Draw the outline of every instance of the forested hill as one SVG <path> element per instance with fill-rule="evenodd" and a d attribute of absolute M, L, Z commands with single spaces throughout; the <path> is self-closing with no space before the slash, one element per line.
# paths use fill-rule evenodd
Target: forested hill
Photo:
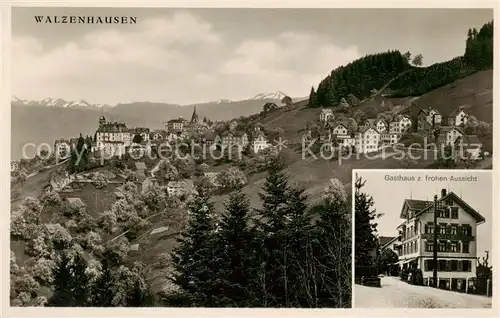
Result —
<path fill-rule="evenodd" d="M 437 88 L 482 70 L 493 68 L 493 20 L 482 26 L 479 32 L 474 28 L 468 30 L 464 55 L 442 63 L 438 63 L 425 67 L 418 67 L 421 62 L 421 58 L 411 65 L 409 61 L 411 56 L 409 52 L 402 54 L 398 51 L 393 51 L 365 56 L 346 65 L 338 67 L 319 83 L 316 91 L 312 87 L 309 99 L 309 107 L 331 106 L 338 105 L 341 99 L 345 98 L 352 105 L 383 90 L 384 95 L 392 97 L 419 96 Z"/>
<path fill-rule="evenodd" d="M 388 51 L 388 52 L 365 56 L 346 65 L 337 68 L 319 84 L 316 93 L 312 88 L 309 103 L 310 107 L 329 106 L 338 104 L 341 99 L 349 95 L 354 96 L 359 99 L 363 99 L 369 96 L 374 88 L 380 88 L 399 74 L 411 68 L 411 66 L 406 58 L 398 51 Z"/>

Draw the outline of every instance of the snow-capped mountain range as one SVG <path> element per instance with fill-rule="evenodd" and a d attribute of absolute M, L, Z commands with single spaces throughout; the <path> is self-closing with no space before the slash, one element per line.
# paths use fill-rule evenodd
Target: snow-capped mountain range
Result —
<path fill-rule="evenodd" d="M 54 98 L 48 97 L 42 100 L 37 101 L 35 100 L 26 100 L 19 98 L 16 96 L 12 96 L 11 103 L 15 105 L 20 105 L 39 106 L 50 107 L 73 108 L 99 108 L 106 107 L 104 108 L 115 107 L 110 105 L 104 104 L 91 104 L 84 100 L 71 101 L 67 101 L 63 99 L 59 98 Z M 255 100 L 274 100 L 281 101 L 283 97 L 287 96 L 286 94 L 280 91 L 272 93 L 261 93 L 256 95 L 252 98 L 240 101 L 234 101 L 227 99 L 222 99 L 200 104 L 227 104 L 235 102 L 235 103 L 239 102 Z"/>
<path fill-rule="evenodd" d="M 262 93 L 258 94 L 254 97 L 251 99 L 258 100 L 265 100 L 269 99 L 278 100 L 282 101 L 283 97 L 287 96 L 287 95 L 280 91 L 278 91 L 274 93 Z"/>
<path fill-rule="evenodd" d="M 16 96 L 12 96 L 11 102 L 14 104 L 37 106 L 53 107 L 70 108 L 80 107 L 89 108 L 99 108 L 104 107 L 110 105 L 100 104 L 91 104 L 85 101 L 86 100 L 69 101 L 59 98 L 54 98 L 48 97 L 40 101 L 29 100 L 25 100 L 21 99 Z"/>

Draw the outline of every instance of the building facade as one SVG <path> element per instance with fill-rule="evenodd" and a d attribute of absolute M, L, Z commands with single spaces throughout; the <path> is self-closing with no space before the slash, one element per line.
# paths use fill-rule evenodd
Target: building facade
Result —
<path fill-rule="evenodd" d="M 130 146 L 132 139 L 130 129 L 126 127 L 125 123 L 113 122 L 106 122 L 106 121 L 103 115 L 99 120 L 99 126 L 96 132 L 95 137 L 95 141 L 96 149 L 104 152 L 105 156 L 120 156 L 124 154 L 126 147 Z"/>
<path fill-rule="evenodd" d="M 459 290 L 464 290 L 468 279 L 476 276 L 476 254 L 477 226 L 485 222 L 484 218 L 468 204 L 453 192 L 448 192 L 444 188 L 437 202 L 437 224 L 434 224 L 434 201 L 406 199 L 403 203 L 400 216 L 405 221 L 398 226 L 399 234 L 399 244 L 395 246 L 399 256 L 399 263 L 402 268 L 416 268 L 422 270 L 424 285 L 432 285 L 434 263 L 433 258 L 433 249 L 438 248 L 437 278 L 439 288 Z M 437 246 L 433 246 L 434 232 L 437 236 Z"/>
<path fill-rule="evenodd" d="M 377 151 L 380 149 L 380 133 L 373 127 L 361 127 L 356 134 L 356 149 L 358 153 L 367 153 Z"/>
<path fill-rule="evenodd" d="M 324 123 L 327 123 L 329 120 L 334 119 L 334 115 L 332 110 L 330 109 L 322 109 L 319 117 L 320 121 Z"/>

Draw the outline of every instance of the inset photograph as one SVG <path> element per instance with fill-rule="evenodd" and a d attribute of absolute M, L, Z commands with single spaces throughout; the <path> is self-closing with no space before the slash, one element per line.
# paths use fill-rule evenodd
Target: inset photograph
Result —
<path fill-rule="evenodd" d="M 353 290 L 353 307 L 358 308 L 492 308 L 492 271 L 493 267 L 492 246 L 492 207 L 493 193 L 492 175 L 489 171 L 455 170 L 353 170 L 354 247 L 355 251 L 354 269 L 355 283 Z"/>

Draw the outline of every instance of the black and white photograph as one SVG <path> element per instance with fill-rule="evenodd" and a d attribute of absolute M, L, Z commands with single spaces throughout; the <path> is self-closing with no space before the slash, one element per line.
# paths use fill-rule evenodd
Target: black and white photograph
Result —
<path fill-rule="evenodd" d="M 489 8 L 263 8 L 73 7 L 12 6 L 10 13 L 10 244 L 10 307 L 213 307 L 310 308 L 353 308 L 353 252 L 352 169 L 472 169 L 489 171 L 493 170 L 493 5 Z M 381 274 L 378 267 L 362 278 L 364 283 Z M 466 280 L 459 286 L 468 286 L 474 276 L 461 274 Z M 491 223 L 491 215 L 479 208 L 478 213 Z M 491 261 L 482 249 L 476 255 Z M 396 236 L 393 229 L 383 235 Z"/>
<path fill-rule="evenodd" d="M 493 199 L 491 172 L 476 170 L 392 170 L 354 170 L 354 205 L 355 267 L 354 308 L 491 308 L 492 304 L 494 258 L 492 249 Z"/>

